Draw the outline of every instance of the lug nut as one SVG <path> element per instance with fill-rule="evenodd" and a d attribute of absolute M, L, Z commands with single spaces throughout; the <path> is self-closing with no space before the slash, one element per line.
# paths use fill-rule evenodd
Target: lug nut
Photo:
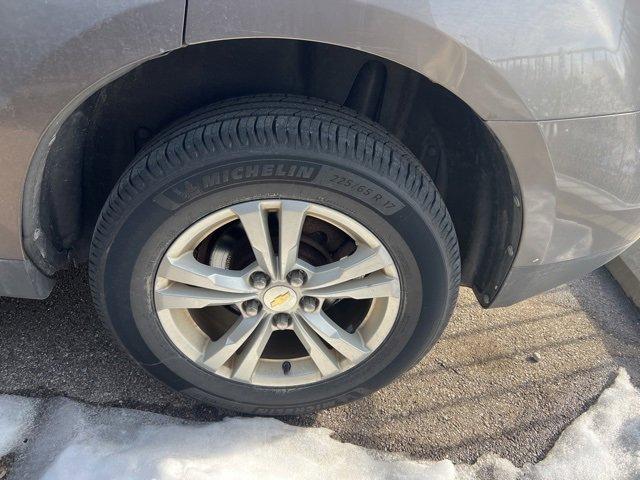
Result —
<path fill-rule="evenodd" d="M 291 318 L 289 314 L 283 313 L 279 313 L 273 316 L 273 325 L 279 330 L 285 330 L 289 328 L 291 324 Z"/>
<path fill-rule="evenodd" d="M 287 279 L 290 285 L 294 287 L 301 287 L 305 283 L 306 279 L 306 273 L 301 270 L 293 270 L 288 274 Z"/>
<path fill-rule="evenodd" d="M 303 296 L 300 302 L 300 304 L 301 308 L 307 313 L 313 313 L 317 309 L 319 302 L 316 298 L 308 296 Z"/>
<path fill-rule="evenodd" d="M 254 316 L 258 314 L 261 308 L 261 304 L 258 300 L 252 299 L 254 300 L 248 300 L 243 303 L 243 309 L 245 313 L 249 316 Z"/>
<path fill-rule="evenodd" d="M 259 289 L 264 289 L 269 283 L 270 279 L 265 273 L 258 271 L 251 274 L 250 278 L 250 282 L 253 287 Z"/>

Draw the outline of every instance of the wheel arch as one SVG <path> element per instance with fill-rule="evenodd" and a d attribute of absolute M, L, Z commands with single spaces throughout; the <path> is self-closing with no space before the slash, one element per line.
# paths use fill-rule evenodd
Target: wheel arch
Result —
<path fill-rule="evenodd" d="M 347 48 L 324 42 L 266 38 L 205 41 L 121 68 L 88 88 L 62 109 L 43 134 L 31 162 L 23 194 L 22 224 L 23 246 L 27 255 L 41 270 L 50 275 L 71 261 L 82 261 L 86 255 L 87 237 L 92 231 L 91 215 L 85 211 L 88 191 L 85 179 L 99 175 L 100 160 L 112 161 L 107 156 L 93 157 L 91 174 L 87 170 L 86 155 L 87 137 L 94 143 L 105 133 L 94 113 L 125 91 L 129 81 L 140 78 L 178 57 L 193 62 L 214 50 L 222 51 L 233 47 L 249 49 L 246 42 L 297 45 L 289 53 L 297 58 L 296 68 L 291 68 L 293 93 L 320 93 L 316 96 L 340 103 L 345 102 L 344 85 L 352 85 L 363 64 L 369 61 L 380 62 L 389 70 L 402 73 L 404 85 L 413 85 L 417 91 L 428 84 L 428 93 L 419 93 L 421 104 L 436 96 L 440 119 L 460 115 L 466 119 L 462 124 L 451 122 L 450 129 L 464 128 L 469 141 L 476 139 L 482 143 L 482 154 L 458 164 L 462 172 L 471 167 L 478 167 L 487 178 L 494 176 L 502 187 L 501 198 L 485 198 L 482 205 L 493 205 L 487 212 L 477 211 L 470 216 L 453 214 L 457 230 L 468 232 L 467 249 L 463 256 L 463 283 L 473 287 L 482 304 L 490 304 L 510 268 L 521 232 L 522 208 L 514 198 L 522 199 L 517 176 L 506 151 L 471 105 L 435 80 L 447 78 L 450 85 L 469 83 L 468 65 L 484 61 L 450 39 L 440 42 L 449 59 L 462 55 L 464 60 L 454 60 L 455 66 L 433 70 L 433 64 L 417 70 L 395 61 L 393 51 L 382 57 L 363 51 L 362 45 Z M 310 48 L 339 52 L 339 56 L 352 59 L 351 70 L 341 80 L 343 86 L 332 93 L 330 87 L 314 85 L 296 70 L 300 64 L 306 65 L 304 54 Z M 514 104 L 524 118 L 527 114 L 520 101 L 504 101 L 505 82 L 499 81 L 491 96 L 499 99 L 505 109 L 496 107 L 496 113 L 491 113 L 481 105 L 474 105 L 488 118 L 497 118 L 506 112 L 514 113 Z M 433 111 L 417 110 L 396 123 L 393 133 L 402 136 L 402 127 L 422 113 L 429 124 L 434 123 Z M 184 112 L 178 107 L 157 116 L 156 124 L 147 135 L 156 131 Z M 501 79 L 486 70 L 475 80 L 491 91 L 492 82 Z M 204 95 L 206 102 L 227 97 L 235 93 L 233 87 Z M 156 99 L 172 102 L 179 100 L 168 84 L 166 90 L 156 93 Z M 464 195 L 459 196 L 457 208 L 448 203 L 448 209 L 464 211 Z M 411 97 L 405 92 L 399 96 L 403 103 L 396 110 L 406 106 Z M 183 109 L 200 106 L 204 98 L 198 98 Z M 459 157 L 474 151 L 468 144 L 465 150 L 456 153 Z M 136 138 L 129 138 L 124 142 L 136 149 Z M 495 229 L 501 220 L 508 222 L 506 228 Z M 281 92 L 287 85 L 278 84 L 275 91 Z M 478 196 L 488 195 L 490 189 L 484 189 Z M 464 225 L 467 218 L 472 222 L 468 229 Z M 435 74 L 435 79 L 425 76 L 425 72 Z M 124 169 L 127 165 L 118 165 L 115 171 Z M 440 140 L 444 149 L 447 138 Z M 494 208 L 497 202 L 505 208 Z M 457 75 L 462 69 L 464 79 Z M 450 137 L 449 144 L 456 143 Z"/>

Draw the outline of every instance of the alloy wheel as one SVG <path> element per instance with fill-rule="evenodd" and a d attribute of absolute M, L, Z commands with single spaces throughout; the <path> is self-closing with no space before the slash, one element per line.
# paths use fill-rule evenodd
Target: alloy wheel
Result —
<path fill-rule="evenodd" d="M 382 242 L 368 229 L 352 218 L 334 209 L 305 201 L 273 199 L 245 202 L 222 209 L 199 220 L 179 235 L 166 251 L 157 271 L 154 287 L 155 308 L 163 330 L 179 352 L 204 369 L 235 381 L 272 387 L 308 384 L 335 376 L 363 362 L 384 342 L 396 322 L 400 301 L 400 284 L 396 265 Z M 343 240 L 340 247 L 329 250 L 322 246 L 326 232 Z M 230 231 L 242 233 L 228 240 Z"/>

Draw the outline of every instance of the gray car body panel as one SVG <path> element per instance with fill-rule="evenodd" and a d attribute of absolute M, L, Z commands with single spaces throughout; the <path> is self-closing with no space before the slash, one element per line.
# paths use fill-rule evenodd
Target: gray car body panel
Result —
<path fill-rule="evenodd" d="M 0 182 L 0 203 L 9 207 L 0 211 L 0 258 L 24 260 L 20 239 L 20 216 L 28 213 L 18 200 L 29 168 L 35 174 L 59 125 L 80 101 L 129 68 L 155 56 L 187 44 L 243 38 L 291 38 L 335 44 L 375 54 L 411 68 L 456 94 L 482 117 L 506 150 L 521 187 L 524 218 L 522 235 L 513 266 L 493 305 L 507 305 L 562 283 L 605 263 L 640 236 L 639 159 L 640 125 L 637 111 L 640 107 L 640 4 L 631 1 L 579 0 L 515 2 L 464 0 L 371 0 L 267 0 L 259 3 L 240 0 L 189 0 L 184 33 L 182 29 L 185 1 L 124 0 L 112 3 L 60 0 L 53 4 L 33 1 L 0 5 L 0 53 L 4 63 L 0 75 L 0 145 L 0 163 L 7 173 Z"/>

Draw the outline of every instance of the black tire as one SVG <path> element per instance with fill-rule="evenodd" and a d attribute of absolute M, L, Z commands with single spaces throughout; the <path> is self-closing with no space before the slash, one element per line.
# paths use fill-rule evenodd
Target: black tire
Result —
<path fill-rule="evenodd" d="M 453 311 L 459 286 L 460 268 L 458 246 L 453 224 L 433 183 L 415 157 L 383 128 L 348 109 L 319 100 L 299 96 L 263 95 L 228 100 L 198 111 L 172 125 L 140 152 L 113 190 L 100 215 L 94 233 L 90 255 L 90 275 L 93 298 L 106 323 L 129 354 L 147 371 L 174 389 L 198 399 L 230 410 L 269 415 L 299 414 L 346 403 L 379 389 L 416 363 L 437 340 Z M 162 331 L 153 305 L 153 281 L 159 260 L 176 235 L 198 219 L 222 207 L 248 200 L 269 197 L 303 199 L 334 208 L 357 219 L 381 239 L 399 267 L 402 299 L 398 320 L 384 343 L 361 364 L 337 376 L 313 384 L 283 388 L 260 387 L 233 381 L 204 371 L 178 352 Z M 273 165 L 263 170 L 274 174 L 248 179 L 241 166 Z M 226 182 L 213 186 L 203 179 L 214 172 L 231 172 Z M 351 189 L 347 184 L 354 179 L 371 187 L 380 197 Z M 303 164 L 311 174 L 303 178 L 290 178 L 286 175 Z"/>

